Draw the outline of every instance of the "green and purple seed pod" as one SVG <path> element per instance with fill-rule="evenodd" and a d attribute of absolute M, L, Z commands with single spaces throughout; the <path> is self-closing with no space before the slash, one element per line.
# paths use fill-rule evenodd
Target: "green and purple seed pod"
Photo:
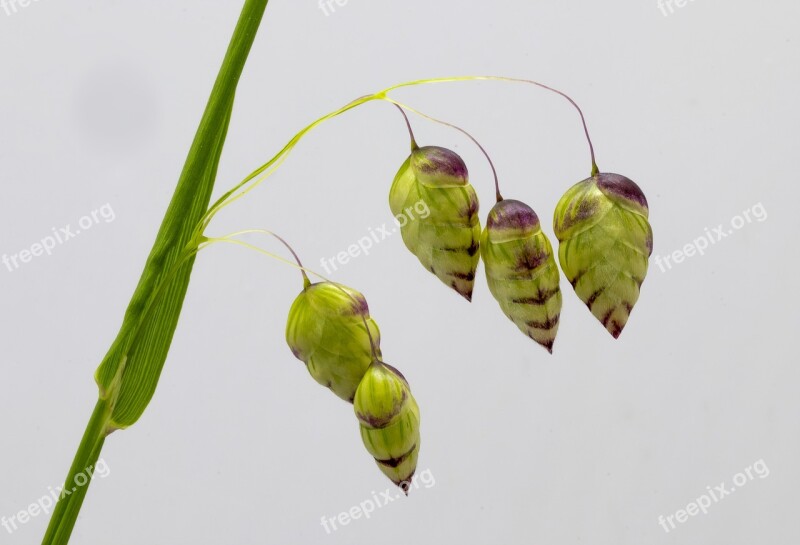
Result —
<path fill-rule="evenodd" d="M 406 218 L 400 222 L 403 240 L 407 247 L 419 260 L 423 266 L 469 301 L 472 296 L 476 271 L 479 259 L 479 241 L 481 230 L 478 214 L 479 205 L 476 193 L 468 180 L 468 172 L 465 163 L 456 153 L 441 147 L 428 146 L 414 149 L 395 177 L 390 193 L 390 207 L 396 218 Z M 408 212 L 420 203 L 424 203 L 430 213 L 425 217 L 408 218 Z"/>
<path fill-rule="evenodd" d="M 616 174 L 598 174 L 575 185 L 566 192 L 557 205 L 554 217 L 554 230 L 560 242 L 559 255 L 561 266 L 577 294 L 594 315 L 616 339 L 620 336 L 639 297 L 641 286 L 647 274 L 649 257 L 653 248 L 653 233 L 648 220 L 649 210 L 647 201 L 641 189 L 630 179 Z"/>
<path fill-rule="evenodd" d="M 354 289 L 328 281 L 307 286 L 295 300 L 290 310 L 286 331 L 287 342 L 296 358 L 304 362 L 313 378 L 320 384 L 327 387 L 345 401 L 352 402 L 359 384 L 374 358 L 370 336 L 375 344 L 375 350 L 380 358 L 380 331 L 374 320 L 370 317 L 368 305 L 363 295 Z M 369 334 L 364 323 L 369 325 Z"/>
<path fill-rule="evenodd" d="M 355 412 L 359 421 L 362 440 L 367 450 L 376 461 L 379 468 L 393 483 L 402 488 L 406 493 L 416 470 L 420 447 L 420 412 L 407 381 L 398 370 L 383 362 L 375 361 L 368 369 L 357 390 L 354 403 Z"/>
<path fill-rule="evenodd" d="M 562 302 L 560 287 L 560 275 L 549 240 L 542 230 L 538 216 L 529 206 L 518 200 L 500 200 L 490 212 L 481 239 L 481 252 L 490 291 L 507 317 L 511 319 L 522 332 L 552 353 L 554 342 L 558 331 Z"/>

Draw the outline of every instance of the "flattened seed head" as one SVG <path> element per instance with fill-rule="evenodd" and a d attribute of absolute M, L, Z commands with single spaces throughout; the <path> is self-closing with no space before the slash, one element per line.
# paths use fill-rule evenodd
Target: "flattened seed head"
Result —
<path fill-rule="evenodd" d="M 376 350 L 380 356 L 380 333 L 376 323 L 371 318 L 366 300 L 362 294 L 348 287 L 328 282 L 308 286 L 295 300 L 289 314 L 286 331 L 286 341 L 296 358 L 304 362 L 309 372 L 318 383 L 329 388 L 338 396 L 347 401 L 352 401 L 359 383 L 373 359 L 370 335 L 375 343 Z M 369 334 L 365 328 L 365 321 L 369 328 Z"/>
<path fill-rule="evenodd" d="M 562 268 L 576 292 L 592 313 L 616 339 L 620 336 L 639 297 L 640 289 L 648 270 L 648 260 L 653 248 L 653 233 L 648 220 L 649 210 L 648 202 L 639 186 L 625 176 L 614 174 L 598 174 L 575 185 L 567 191 L 558 203 L 554 216 L 554 229 L 560 242 L 559 255 Z"/>
<path fill-rule="evenodd" d="M 413 476 L 416 469 L 420 445 L 420 421 L 419 408 L 404 377 L 396 369 L 382 362 L 373 362 L 359 385 L 354 404 L 354 410 L 359 421 L 362 440 L 367 450 L 375 460 L 380 470 L 394 483 L 407 491 L 407 484 Z"/>
<path fill-rule="evenodd" d="M 558 331 L 562 301 L 559 284 L 560 276 L 549 241 L 542 230 L 537 216 L 531 207 L 517 200 L 502 200 L 490 212 L 481 242 L 481 250 L 488 284 L 491 292 L 508 318 L 512 320 L 523 333 L 552 353 L 554 342 Z"/>
<path fill-rule="evenodd" d="M 405 245 L 419 260 L 424 267 L 465 298 L 471 300 L 477 266 L 479 261 L 480 222 L 478 216 L 479 205 L 477 195 L 468 181 L 467 167 L 456 153 L 441 147 L 429 146 L 414 150 L 399 170 L 393 182 L 389 197 L 390 207 L 398 222 Z"/>

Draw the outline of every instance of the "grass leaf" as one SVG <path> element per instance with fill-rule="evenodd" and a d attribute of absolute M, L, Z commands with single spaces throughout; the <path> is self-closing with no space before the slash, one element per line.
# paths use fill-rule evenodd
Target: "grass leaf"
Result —
<path fill-rule="evenodd" d="M 100 388 L 100 397 L 66 480 L 65 489 L 71 490 L 76 476 L 83 474 L 97 462 L 106 436 L 111 430 L 129 427 L 140 418 L 154 394 L 177 326 L 192 271 L 198 223 L 207 211 L 232 111 L 237 85 L 269 0 L 246 0 L 239 20 L 175 191 L 140 280 L 125 315 L 120 332 L 94 376 Z M 43 541 L 44 545 L 67 545 L 88 488 L 85 484 L 60 500 L 54 512 Z"/>

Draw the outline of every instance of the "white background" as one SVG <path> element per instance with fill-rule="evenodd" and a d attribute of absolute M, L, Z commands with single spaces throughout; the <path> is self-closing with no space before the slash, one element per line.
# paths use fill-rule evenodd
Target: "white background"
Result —
<path fill-rule="evenodd" d="M 797 2 L 696 0 L 665 17 L 654 0 L 602 2 L 350 1 L 326 17 L 314 1 L 272 1 L 241 84 L 217 183 L 217 195 L 268 159 L 303 125 L 363 94 L 404 80 L 451 75 L 496 74 L 538 79 L 571 93 L 587 114 L 601 169 L 628 175 L 648 194 L 657 255 L 665 256 L 761 202 L 768 215 L 664 273 L 653 263 L 632 319 L 618 342 L 607 334 L 563 281 L 565 305 L 554 357 L 520 334 L 489 295 L 481 270 L 471 307 L 424 270 L 396 236 L 336 272 L 335 279 L 363 291 L 383 332 L 383 355 L 408 376 L 423 412 L 421 470 L 430 469 L 437 483 L 327 536 L 320 523 L 390 487 L 361 445 L 352 409 L 316 384 L 284 344 L 286 311 L 302 286 L 297 271 L 236 247 L 212 248 L 201 254 L 157 395 L 139 424 L 109 438 L 103 455 L 112 473 L 93 484 L 72 538 L 75 544 L 453 543 L 470 544 L 796 544 L 800 539 L 797 519 L 800 442 L 797 432 L 797 213 L 799 10 Z M 99 225 L 14 272 L 0 267 L 0 516 L 12 516 L 62 482 L 97 397 L 92 375 L 116 332 L 165 210 L 240 9 L 239 2 L 40 0 L 10 16 L 0 10 L 0 181 L 0 254 L 13 254 L 108 202 L 117 220 Z M 396 110 L 373 103 L 315 130 L 267 184 L 219 216 L 209 233 L 218 235 L 245 228 L 268 228 L 284 234 L 313 268 L 391 218 L 386 200 L 393 175 L 407 154 L 407 135 Z M 533 205 L 552 238 L 551 213 L 561 194 L 590 171 L 578 117 L 565 100 L 532 87 L 498 83 L 462 83 L 404 90 L 396 97 L 471 130 L 489 150 L 498 166 L 505 195 Z M 666 535 L 657 521 L 762 458 L 771 471 Z M 474 147 L 458 133 L 414 119 L 419 142 L 452 147 L 466 158 L 485 214 L 493 203 L 490 171 Z M 42 515 L 11 536 L 0 527 L 1 544 L 38 544 L 48 521 Z"/>

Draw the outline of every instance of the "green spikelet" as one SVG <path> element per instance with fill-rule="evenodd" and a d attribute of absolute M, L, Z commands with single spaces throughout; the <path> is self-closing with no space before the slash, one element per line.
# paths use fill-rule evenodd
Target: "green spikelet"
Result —
<path fill-rule="evenodd" d="M 410 251 L 415 254 L 424 267 L 430 271 L 468 300 L 471 300 L 479 255 L 480 222 L 478 216 L 479 203 L 473 187 L 469 184 L 467 167 L 458 154 L 443 148 L 431 146 L 415 149 L 396 175 L 390 194 L 390 205 L 392 212 L 400 223 L 403 240 Z"/>
<path fill-rule="evenodd" d="M 361 437 L 367 450 L 375 459 L 381 471 L 394 483 L 406 491 L 416 470 L 420 446 L 420 418 L 419 409 L 407 382 L 401 373 L 387 364 L 375 361 L 368 369 L 357 390 L 354 403 L 355 412 L 360 424 Z"/>
<path fill-rule="evenodd" d="M 307 286 L 294 302 L 290 310 L 286 332 L 287 343 L 296 357 L 305 363 L 311 375 L 318 383 L 329 388 L 339 397 L 349 402 L 353 401 L 358 386 L 373 359 L 369 336 L 364 324 L 364 318 L 368 324 L 379 356 L 380 334 L 377 324 L 370 318 L 368 305 L 363 295 L 354 289 L 329 282 L 324 282 Z"/>
<path fill-rule="evenodd" d="M 554 258 L 551 245 L 546 235 L 542 232 L 539 218 L 529 206 L 517 200 L 502 200 L 490 211 L 480 244 L 488 284 L 491 292 L 503 311 L 518 327 L 525 334 L 552 353 L 553 346 L 559 325 L 562 297 L 559 285 L 560 274 Z"/>
<path fill-rule="evenodd" d="M 561 266 L 579 296 L 594 315 L 615 338 L 619 337 L 637 300 L 648 269 L 648 262 L 653 246 L 653 234 L 648 220 L 649 210 L 647 201 L 641 189 L 630 179 L 616 174 L 598 174 L 575 185 L 561 198 L 554 215 L 554 230 L 560 242 L 559 255 Z"/>

